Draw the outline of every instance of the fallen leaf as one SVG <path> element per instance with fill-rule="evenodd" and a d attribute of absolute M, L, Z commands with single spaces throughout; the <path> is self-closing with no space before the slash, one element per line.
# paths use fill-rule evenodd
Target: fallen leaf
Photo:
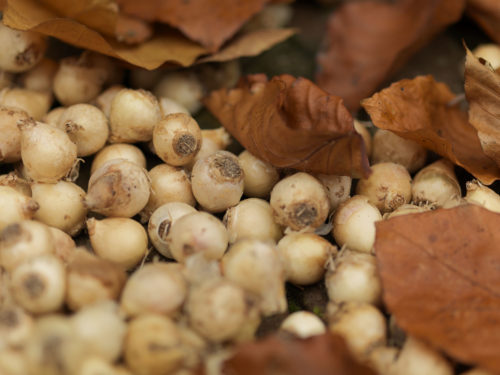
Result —
<path fill-rule="evenodd" d="M 484 153 L 494 160 L 500 166 L 500 76 L 489 66 L 485 60 L 476 58 L 468 48 L 465 65 L 465 92 L 467 100 L 469 104 L 469 122 L 476 130 Z"/>
<path fill-rule="evenodd" d="M 500 358 L 498 354 L 500 345 L 500 271 L 500 248 L 497 242 L 500 238 L 500 215 L 476 205 L 464 205 L 449 209 L 440 209 L 424 213 L 401 216 L 376 223 L 376 239 L 374 247 L 383 288 L 383 298 L 388 309 L 395 317 L 400 327 L 406 332 L 423 340 L 461 362 L 478 365 L 500 374 Z"/>
<path fill-rule="evenodd" d="M 196 63 L 215 62 L 220 62 L 232 60 L 244 56 L 254 56 L 259 54 L 270 48 L 270 47 L 287 39 L 295 33 L 296 29 L 266 29 L 262 30 L 257 30 L 238 36 L 228 45 L 212 55 L 199 59 Z"/>
<path fill-rule="evenodd" d="M 359 108 L 360 100 L 372 94 L 389 76 L 403 65 L 411 55 L 426 44 L 431 38 L 448 25 L 460 19 L 464 8 L 465 0 L 401 0 L 392 2 L 372 1 L 352 1 L 346 2 L 334 11 L 329 20 L 325 43 L 325 51 L 319 54 L 317 59 L 320 69 L 316 79 L 320 87 L 333 94 L 343 97 L 348 108 L 353 112 Z"/>
<path fill-rule="evenodd" d="M 149 69 L 155 69 L 166 63 L 187 67 L 197 63 L 200 56 L 205 56 L 208 61 L 225 61 L 243 56 L 252 56 L 265 50 L 289 37 L 295 31 L 288 29 L 279 29 L 247 33 L 239 36 L 230 42 L 214 55 L 208 55 L 208 50 L 183 36 L 178 31 L 162 28 L 149 39 L 139 44 L 129 45 L 149 37 L 149 31 L 148 26 L 135 19 L 127 19 L 125 15 L 113 13 L 113 8 L 107 8 L 109 0 L 94 1 L 90 0 L 78 0 L 78 6 L 70 13 L 66 13 L 88 23 L 92 20 L 94 28 L 81 22 L 74 18 L 61 16 L 54 10 L 35 0 L 10 0 L 3 16 L 3 22 L 8 26 L 22 30 L 30 30 L 54 37 L 78 47 L 91 50 L 123 60 L 133 65 Z M 61 0 L 43 0 L 58 5 L 59 9 Z M 106 29 L 113 21 L 115 26 Z M 112 37 L 106 34 L 111 32 L 115 34 Z M 119 42 L 116 38 L 121 39 L 123 43 Z"/>
<path fill-rule="evenodd" d="M 71 18 L 60 17 L 53 11 L 34 0 L 9 0 L 8 4 L 3 16 L 3 22 L 10 27 L 22 30 L 32 30 L 50 36 L 55 37 L 67 43 L 83 48 L 95 51 L 124 60 L 134 65 L 148 69 L 154 69 L 166 62 L 170 62 L 184 66 L 188 66 L 194 63 L 197 58 L 207 52 L 203 47 L 173 32 L 154 36 L 149 40 L 143 43 L 131 46 L 124 43 L 119 43 L 113 38 L 107 37 L 83 24 Z"/>
<path fill-rule="evenodd" d="M 269 0 L 241 0 L 237 1 L 231 0 L 199 0 L 195 1 L 175 0 L 164 1 L 160 0 L 117 0 L 121 10 L 125 13 L 139 17 L 146 20 L 164 22 L 180 30 L 189 38 L 200 43 L 211 52 L 217 51 L 222 45 L 226 41 L 236 33 L 244 23 L 261 10 Z"/>
<path fill-rule="evenodd" d="M 412 140 L 448 159 L 454 163 L 464 168 L 485 184 L 490 184 L 500 177 L 500 169 L 493 160 L 484 154 L 476 130 L 469 124 L 466 113 L 453 103 L 455 96 L 445 84 L 436 82 L 431 75 L 417 77 L 413 79 L 404 79 L 394 83 L 389 87 L 362 101 L 362 105 L 370 116 L 375 126 L 382 129 L 389 130 L 404 138 Z"/>
<path fill-rule="evenodd" d="M 39 3 L 54 12 L 63 17 L 72 19 L 108 36 L 113 36 L 115 31 L 115 26 L 118 16 L 118 5 L 112 0 L 97 0 L 93 1 L 83 0 L 73 0 L 70 7 L 66 0 L 40 0 Z M 12 7 L 12 1 L 8 0 L 8 2 Z"/>
<path fill-rule="evenodd" d="M 275 335 L 269 336 L 263 340 L 246 343 L 239 346 L 233 356 L 223 364 L 222 375 L 253 375 L 257 374 L 264 375 L 275 375 L 279 374 L 296 375 L 312 374 L 317 375 L 375 375 L 375 372 L 366 366 L 359 363 L 354 359 L 348 350 L 342 338 L 329 333 L 306 339 L 297 339 Z"/>
<path fill-rule="evenodd" d="M 352 116 L 344 106 L 341 98 L 328 94 L 306 79 L 283 75 L 277 76 L 268 81 L 264 75 L 252 75 L 241 81 L 236 89 L 222 89 L 214 91 L 205 99 L 206 106 L 232 135 L 251 153 L 277 167 L 284 168 L 292 168 L 309 172 L 342 175 L 350 175 L 357 177 L 369 175 L 370 171 L 362 138 L 354 129 Z"/>
<path fill-rule="evenodd" d="M 496 0 L 467 0 L 466 14 L 470 17 L 494 40 L 498 43 L 500 43 L 500 3 Z"/>
<path fill-rule="evenodd" d="M 143 42 L 151 37 L 152 32 L 152 28 L 143 21 L 119 13 L 117 3 L 113 0 L 97 0 L 93 1 L 83 0 L 74 0 L 69 7 L 66 0 L 40 0 L 41 3 L 59 15 L 76 21 L 109 37 L 116 37 L 118 41 L 123 41 L 127 43 L 138 43 Z"/>

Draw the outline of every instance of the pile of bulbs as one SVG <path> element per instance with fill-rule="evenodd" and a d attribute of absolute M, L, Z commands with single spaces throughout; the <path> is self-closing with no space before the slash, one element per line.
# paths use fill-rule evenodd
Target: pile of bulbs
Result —
<path fill-rule="evenodd" d="M 342 335 L 355 355 L 385 375 L 454 374 L 451 364 L 440 354 L 412 337 L 405 338 L 395 321 L 384 316 L 373 248 L 376 221 L 389 217 L 472 202 L 500 212 L 500 196 L 473 180 L 464 199 L 451 164 L 443 159 L 427 166 L 425 149 L 382 129 L 372 136 L 363 123 L 355 122 L 371 156 L 373 174 L 351 188 L 351 177 L 280 171 L 246 151 L 236 155 L 225 150 L 231 140 L 225 129 L 201 129 L 191 114 L 199 110 L 205 90 L 235 84 L 239 70 L 236 62 L 177 72 L 131 70 L 129 80 L 136 89 L 123 87 L 123 72 L 110 58 L 87 52 L 57 62 L 43 57 L 47 41 L 36 33 L 15 31 L 0 24 L 0 41 L 4 47 L 0 59 L 0 162 L 4 171 L 0 179 L 0 373 L 8 375 L 127 375 L 193 374 L 200 365 L 210 374 L 215 374 L 236 343 L 252 339 L 263 318 L 287 312 L 286 281 L 302 287 L 324 281 L 330 302 L 324 319 L 303 310 L 286 317 L 280 329 L 303 339 L 329 330 Z M 79 170 L 83 161 L 90 165 L 88 179 Z M 158 165 L 146 170 L 146 155 Z M 163 256 L 146 257 L 154 250 Z"/>

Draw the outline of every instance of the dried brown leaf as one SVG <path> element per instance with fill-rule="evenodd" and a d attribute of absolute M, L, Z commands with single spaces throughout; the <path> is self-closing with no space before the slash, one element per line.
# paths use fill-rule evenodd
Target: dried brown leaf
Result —
<path fill-rule="evenodd" d="M 393 72 L 401 67 L 411 55 L 423 46 L 437 33 L 460 18 L 464 8 L 465 0 L 402 0 L 393 2 L 371 1 L 347 1 L 331 15 L 326 36 L 325 52 L 318 54 L 318 63 L 321 69 L 317 76 L 318 85 L 330 93 L 343 97 L 348 108 L 353 111 L 358 109 L 360 100 L 372 94 Z"/>
<path fill-rule="evenodd" d="M 413 79 L 405 79 L 394 83 L 389 87 L 362 101 L 362 105 L 369 114 L 374 124 L 381 129 L 390 130 L 404 138 L 412 140 L 446 158 L 464 168 L 485 184 L 490 184 L 500 177 L 500 169 L 493 160 L 484 154 L 475 129 L 469 124 L 466 113 L 457 106 L 452 104 L 455 96 L 446 85 L 435 81 L 432 76 L 420 76 Z"/>
<path fill-rule="evenodd" d="M 467 53 L 465 67 L 465 91 L 467 99 L 469 103 L 469 122 L 476 130 L 484 153 L 494 160 L 500 166 L 500 76 L 489 66 L 485 60 L 476 58 L 467 48 Z"/>
<path fill-rule="evenodd" d="M 116 4 L 113 0 L 97 0 L 93 1 L 83 0 L 72 0 L 70 7 L 66 0 L 40 0 L 39 3 L 60 16 L 73 19 L 97 31 L 110 36 L 114 35 L 115 25 L 118 15 L 118 8 Z M 8 0 L 8 3 L 12 6 L 13 1 Z"/>
<path fill-rule="evenodd" d="M 303 340 L 272 335 L 262 340 L 243 344 L 238 347 L 234 356 L 225 362 L 223 366 L 222 375 L 257 375 L 273 375 L 277 374 L 298 375 L 310 374 L 319 375 L 375 375 L 374 371 L 358 362 L 354 359 L 341 338 L 330 333 Z"/>
<path fill-rule="evenodd" d="M 467 0 L 467 4 L 466 11 L 467 15 L 474 19 L 489 36 L 498 43 L 500 43 L 500 2 L 497 0 Z"/>
<path fill-rule="evenodd" d="M 500 215 L 476 205 L 464 205 L 449 209 L 441 209 L 425 213 L 401 216 L 377 222 L 375 248 L 379 272 L 383 286 L 383 297 L 388 310 L 394 314 L 399 326 L 409 333 L 443 351 L 461 362 L 478 365 L 500 374 L 500 358 L 498 352 L 500 345 L 500 264 L 499 232 Z"/>
<path fill-rule="evenodd" d="M 175 33 L 168 33 L 154 36 L 149 40 L 141 44 L 132 46 L 118 42 L 113 38 L 107 37 L 95 30 L 71 18 L 60 17 L 53 11 L 34 0 L 10 0 L 4 13 L 3 20 L 6 25 L 21 30 L 31 30 L 60 39 L 65 42 L 79 47 L 96 51 L 128 62 L 134 65 L 150 69 L 156 68 L 166 62 L 170 62 L 185 66 L 191 65 L 198 57 L 207 52 L 204 48 Z"/>
<path fill-rule="evenodd" d="M 241 0 L 237 1 L 231 0 L 199 0 L 195 1 L 175 0 L 164 1 L 160 0 L 118 0 L 121 10 L 126 13 L 147 20 L 164 22 L 180 30 L 189 38 L 200 43 L 211 52 L 217 51 L 222 45 L 226 41 L 236 33 L 243 24 L 262 9 L 269 0 Z"/>
<path fill-rule="evenodd" d="M 84 0 L 75 0 L 71 2 L 71 6 L 68 6 L 67 0 L 39 0 L 47 8 L 61 16 L 72 19 L 100 33 L 109 37 L 116 37 L 118 41 L 123 41 L 130 44 L 143 42 L 151 37 L 152 33 L 152 29 L 148 24 L 141 20 L 124 15 L 118 12 L 118 6 L 114 0 L 96 0 L 92 1 Z"/>
<path fill-rule="evenodd" d="M 75 46 L 99 52 L 125 61 L 131 64 L 148 69 L 154 69 L 166 63 L 184 66 L 189 66 L 197 62 L 198 58 L 209 53 L 206 49 L 173 30 L 163 30 L 142 43 L 131 45 L 149 37 L 150 27 L 141 21 L 116 12 L 110 4 L 111 0 L 79 0 L 71 11 L 67 10 L 63 13 L 57 13 L 66 2 L 62 0 L 44 0 L 50 7 L 35 0 L 9 0 L 8 6 L 4 13 L 3 20 L 6 25 L 21 30 L 33 30 L 59 39 Z M 251 56 L 259 53 L 284 40 L 292 34 L 292 30 L 277 29 L 243 34 L 228 44 L 215 55 L 209 55 L 206 61 L 224 61 L 242 56 Z"/>
<path fill-rule="evenodd" d="M 272 46 L 281 42 L 287 39 L 295 33 L 296 29 L 265 29 L 263 30 L 257 30 L 243 34 L 237 37 L 229 44 L 218 52 L 206 57 L 200 59 L 196 62 L 202 63 L 207 62 L 219 62 L 228 61 L 240 57 L 257 55 L 268 49 Z"/>
<path fill-rule="evenodd" d="M 239 87 L 232 89 L 223 89 L 212 92 L 205 100 L 206 106 L 219 120 L 228 131 L 251 153 L 277 167 L 286 168 L 293 168 L 305 171 L 318 173 L 359 176 L 367 176 L 370 171 L 364 146 L 361 136 L 355 132 L 351 115 L 344 106 L 341 98 L 328 94 L 304 78 L 296 78 L 289 75 L 276 76 L 269 81 L 262 75 L 253 75 L 241 81 Z"/>

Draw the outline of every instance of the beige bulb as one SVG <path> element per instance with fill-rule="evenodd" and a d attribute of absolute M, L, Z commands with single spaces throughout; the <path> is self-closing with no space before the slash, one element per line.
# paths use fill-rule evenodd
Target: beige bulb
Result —
<path fill-rule="evenodd" d="M 337 249 L 330 242 L 318 235 L 311 233 L 291 233 L 283 237 L 278 243 L 277 248 L 282 260 L 283 265 L 285 270 L 286 280 L 294 284 L 301 285 L 308 285 L 320 281 L 324 276 L 326 269 L 326 264 L 329 258 L 336 255 Z"/>
<path fill-rule="evenodd" d="M 414 141 L 403 138 L 389 130 L 377 129 L 373 138 L 373 151 L 371 160 L 373 164 L 388 162 L 396 163 L 401 165 L 411 173 L 416 172 L 424 166 L 427 158 L 427 150 L 422 146 Z"/>
<path fill-rule="evenodd" d="M 161 315 L 149 314 L 144 314 L 132 320 L 129 324 L 126 337 L 124 343 L 124 359 L 129 368 L 137 375 L 159 375 L 170 374 L 181 368 L 186 354 L 181 345 L 181 335 L 179 330 L 171 319 Z"/>
<path fill-rule="evenodd" d="M 257 198 L 251 198 L 240 201 L 237 205 L 232 207 L 227 210 L 224 216 L 223 221 L 227 229 L 229 239 L 229 243 L 233 243 L 240 239 L 247 238 L 252 238 L 266 240 L 271 240 L 277 243 L 283 235 L 281 228 L 274 220 L 271 207 L 267 201 Z"/>
<path fill-rule="evenodd" d="M 203 253 L 208 259 L 220 259 L 224 254 L 228 245 L 228 238 L 227 231 L 222 222 L 216 217 L 206 212 L 194 212 L 183 216 L 176 220 L 171 227 L 169 235 L 167 239 L 170 251 L 174 259 L 180 262 L 185 262 L 188 257 L 196 253 Z"/>
<path fill-rule="evenodd" d="M 246 196 L 250 197 L 267 198 L 275 184 L 279 181 L 279 175 L 275 167 L 268 163 L 263 161 L 252 155 L 249 151 L 246 150 L 239 154 L 238 159 L 241 166 L 244 172 L 244 192 Z"/>
<path fill-rule="evenodd" d="M 330 208 L 330 204 L 324 187 L 320 181 L 307 173 L 299 172 L 280 180 L 271 191 L 270 202 L 276 222 L 281 225 L 295 231 L 307 231 L 312 232 L 326 221 Z"/>
<path fill-rule="evenodd" d="M 117 360 L 121 353 L 127 326 L 122 316 L 117 303 L 113 301 L 103 301 L 85 307 L 74 314 L 70 318 L 72 326 L 78 337 L 84 344 L 89 355 L 96 356 L 106 360 L 111 363 Z"/>
<path fill-rule="evenodd" d="M 197 161 L 192 170 L 191 180 L 193 193 L 196 199 L 204 209 L 210 212 L 221 212 L 238 203 L 243 193 L 244 183 L 244 173 L 235 155 L 226 151 L 218 151 L 205 158 Z"/>
<path fill-rule="evenodd" d="M 144 227 L 134 220 L 127 218 L 110 218 L 99 220 L 92 218 L 87 221 L 87 227 L 92 247 L 96 254 L 102 258 L 121 266 L 125 269 L 130 269 L 137 265 L 145 255 L 148 249 L 148 237 Z"/>
<path fill-rule="evenodd" d="M 43 35 L 35 32 L 16 30 L 4 25 L 3 22 L 0 22 L 0 45 L 2 45 L 2 53 L 0 59 L 0 69 L 3 70 L 16 73 L 26 71 L 35 66 L 42 58 L 45 52 L 47 46 L 46 39 Z"/>
<path fill-rule="evenodd" d="M 330 303 L 328 306 L 328 314 L 329 328 L 330 332 L 341 335 L 345 340 L 350 350 L 360 359 L 364 359 L 374 347 L 385 345 L 386 341 L 386 321 L 384 315 L 377 308 L 370 304 L 355 302 L 346 302 L 341 304 Z"/>
<path fill-rule="evenodd" d="M 75 251 L 67 266 L 67 287 L 65 299 L 66 303 L 70 309 L 74 311 L 103 300 L 117 300 L 125 283 L 127 277 L 125 272 L 122 267 L 108 260 L 106 260 L 94 255 L 85 249 L 80 248 Z"/>
<path fill-rule="evenodd" d="M 66 131 L 71 139 L 77 146 L 77 153 L 79 157 L 89 156 L 103 148 L 108 138 L 109 132 L 108 122 L 106 117 L 100 109 L 90 104 L 81 103 L 70 106 L 61 114 L 58 124 L 59 128 Z"/>
<path fill-rule="evenodd" d="M 75 330 L 71 323 L 70 319 L 65 316 L 52 314 L 41 317 L 37 320 L 34 332 L 27 346 L 24 351 L 24 356 L 29 368 L 28 374 L 42 374 L 46 375 L 51 374 L 77 374 L 81 364 L 86 356 L 86 350 L 85 346 L 81 340 L 79 340 Z"/>
<path fill-rule="evenodd" d="M 10 272 L 21 264 L 26 262 L 35 257 L 46 254 L 51 254 L 55 251 L 53 237 L 48 226 L 40 222 L 29 220 L 21 220 L 5 227 L 0 233 L 0 263 L 4 269 Z"/>
<path fill-rule="evenodd" d="M 35 120 L 40 121 L 48 112 L 52 104 L 52 96 L 50 92 L 43 91 L 38 91 L 14 87 L 12 88 L 5 88 L 0 91 L 0 105 L 8 107 L 14 107 L 24 111 Z"/>
<path fill-rule="evenodd" d="M 74 183 L 65 181 L 60 181 L 54 184 L 40 183 L 35 183 L 31 185 L 33 199 L 38 203 L 39 208 L 34 215 L 35 219 L 49 225 L 60 229 L 72 236 L 76 236 L 83 227 L 87 213 L 87 207 L 84 205 L 85 191 Z"/>
<path fill-rule="evenodd" d="M 55 312 L 63 306 L 66 284 L 65 280 L 66 276 L 65 269 L 62 261 L 52 254 L 44 254 L 30 259 L 12 270 L 10 288 L 16 302 L 27 311 L 34 313 L 42 313 Z"/>
<path fill-rule="evenodd" d="M 165 263 L 149 263 L 134 272 L 129 278 L 126 283 L 121 296 L 121 309 L 129 316 L 136 316 L 147 313 L 155 313 L 166 315 L 173 316 L 179 312 L 188 293 L 188 286 L 183 274 L 183 267 L 175 263 Z"/>
<path fill-rule="evenodd" d="M 466 193 L 465 200 L 469 203 L 477 204 L 482 206 L 486 208 L 491 211 L 498 212 L 500 213 L 500 196 L 493 190 L 485 186 L 476 180 L 466 182 Z"/>
<path fill-rule="evenodd" d="M 286 311 L 287 306 L 287 302 L 285 294 L 285 272 L 278 252 L 274 243 L 253 239 L 243 239 L 232 245 L 222 260 L 221 265 L 224 276 L 252 294 L 257 298 L 259 307 L 263 315 L 266 316 Z"/>
<path fill-rule="evenodd" d="M 146 205 L 150 196 L 150 182 L 147 173 L 143 168 L 132 162 L 122 159 L 112 159 L 104 164 L 91 175 L 88 184 L 88 190 L 85 199 L 85 205 L 92 211 L 111 217 L 131 217 L 139 213 Z"/>
<path fill-rule="evenodd" d="M 170 240 L 169 236 L 171 228 L 175 221 L 186 214 L 196 212 L 195 208 L 185 203 L 179 202 L 170 202 L 172 203 L 167 203 L 157 208 L 152 214 L 148 223 L 148 234 L 151 242 L 158 252 L 159 252 L 164 256 L 168 258 L 173 259 L 170 249 Z"/>
<path fill-rule="evenodd" d="M 141 221 L 146 222 L 154 211 L 159 207 L 164 204 L 172 202 L 181 202 L 195 207 L 196 201 L 192 192 L 189 174 L 183 168 L 171 166 L 167 164 L 159 164 L 151 169 L 148 173 L 151 185 L 151 193 L 147 204 L 141 212 Z"/>
<path fill-rule="evenodd" d="M 407 170 L 399 164 L 388 162 L 376 164 L 371 166 L 372 172 L 368 178 L 361 178 L 356 187 L 356 193 L 368 197 L 368 201 L 376 207 L 383 213 L 392 211 L 402 205 L 410 202 L 412 190 L 411 181 L 411 177 Z"/>
<path fill-rule="evenodd" d="M 222 278 L 218 278 L 204 283 L 196 287 L 190 292 L 186 307 L 186 311 L 191 327 L 201 335 L 211 342 L 223 342 L 237 339 L 240 334 L 244 331 L 255 331 L 260 320 L 256 310 L 252 308 L 244 290 L 235 284 Z"/>
<path fill-rule="evenodd" d="M 328 295 L 330 300 L 338 303 L 351 301 L 356 302 L 362 302 L 379 305 L 382 299 L 382 286 L 378 275 L 376 261 L 375 257 L 370 254 L 345 249 L 339 253 L 334 261 L 329 264 L 328 272 L 325 277 L 325 283 Z"/>
<path fill-rule="evenodd" d="M 363 252 L 371 252 L 375 239 L 375 222 L 382 219 L 380 211 L 368 201 L 367 197 L 359 195 L 355 195 L 340 205 L 335 213 L 333 220 L 333 236 L 337 244 L 341 247 L 345 245 L 352 250 Z"/>
<path fill-rule="evenodd" d="M 500 47 L 498 44 L 490 43 L 484 43 L 486 44 L 481 44 L 472 50 L 472 53 L 478 58 L 482 58 L 487 61 L 491 65 L 494 70 L 498 69 L 500 66 Z"/>
<path fill-rule="evenodd" d="M 310 312 L 306 311 L 298 311 L 291 314 L 281 323 L 280 330 L 290 333 L 295 336 L 299 338 L 304 339 L 318 335 L 324 334 L 326 331 L 326 327 L 322 320 L 316 315 Z"/>
<path fill-rule="evenodd" d="M 4 348 L 0 353 L 0 373 L 10 375 L 27 375 L 28 371 L 27 365 L 25 357 L 24 352 L 14 348 Z"/>
<path fill-rule="evenodd" d="M 18 108 L 10 107 L 0 106 L 0 133 L 3 137 L 0 137 L 0 163 L 12 163 L 21 160 L 21 132 L 18 128 L 17 124 L 19 120 L 26 120 L 30 117 L 26 112 Z"/>
<path fill-rule="evenodd" d="M 441 208 L 447 201 L 461 196 L 461 189 L 453 169 L 453 164 L 444 158 L 433 163 L 428 165 L 419 171 L 415 176 L 412 183 L 412 198 L 413 202 L 419 205 L 424 204 L 431 204 Z"/>
<path fill-rule="evenodd" d="M 101 67 L 95 65 L 87 58 L 88 54 L 83 54 L 80 56 L 72 56 L 64 58 L 60 62 L 59 68 L 54 76 L 53 87 L 54 93 L 59 102 L 64 106 L 68 106 L 80 103 L 88 103 L 100 93 L 103 85 L 107 78 L 107 71 Z"/>
<path fill-rule="evenodd" d="M 143 90 L 134 90 L 125 88 L 118 92 L 114 97 L 111 103 L 109 116 L 110 126 L 110 142 L 115 143 L 132 143 L 151 140 L 153 136 L 153 130 L 155 126 L 161 119 L 161 111 L 157 99 L 150 92 Z"/>
<path fill-rule="evenodd" d="M 4 350 L 7 347 L 21 349 L 28 343 L 34 327 L 34 320 L 32 316 L 21 307 L 13 303 L 9 303 L 0 307 L 0 352 Z"/>
<path fill-rule="evenodd" d="M 225 128 L 221 126 L 221 127 L 210 129 L 202 129 L 203 140 L 210 140 L 214 142 L 220 150 L 224 150 L 228 146 L 231 144 L 232 140 L 231 136 Z"/>
<path fill-rule="evenodd" d="M 24 166 L 29 177 L 38 182 L 43 182 L 54 183 L 68 175 L 74 166 L 77 160 L 77 147 L 64 131 L 40 122 L 30 121 L 20 123 L 19 127 L 21 131 L 21 155 Z"/>
<path fill-rule="evenodd" d="M 204 94 L 203 88 L 197 77 L 190 72 L 172 72 L 163 76 L 155 86 L 153 91 L 158 98 L 166 97 L 175 101 L 187 109 L 192 114 L 197 112 L 202 106 L 201 100 Z"/>
<path fill-rule="evenodd" d="M 180 166 L 188 164 L 194 157 L 201 148 L 202 140 L 202 135 L 198 123 L 191 116 L 184 113 L 173 113 L 162 118 L 155 126 L 153 132 L 153 142 L 155 153 L 166 163 L 175 166 Z"/>
<path fill-rule="evenodd" d="M 0 206 L 2 209 L 0 212 L 0 231 L 10 224 L 14 224 L 22 220 L 32 219 L 39 207 L 38 203 L 30 197 L 29 197 L 9 186 L 0 186 Z"/>

